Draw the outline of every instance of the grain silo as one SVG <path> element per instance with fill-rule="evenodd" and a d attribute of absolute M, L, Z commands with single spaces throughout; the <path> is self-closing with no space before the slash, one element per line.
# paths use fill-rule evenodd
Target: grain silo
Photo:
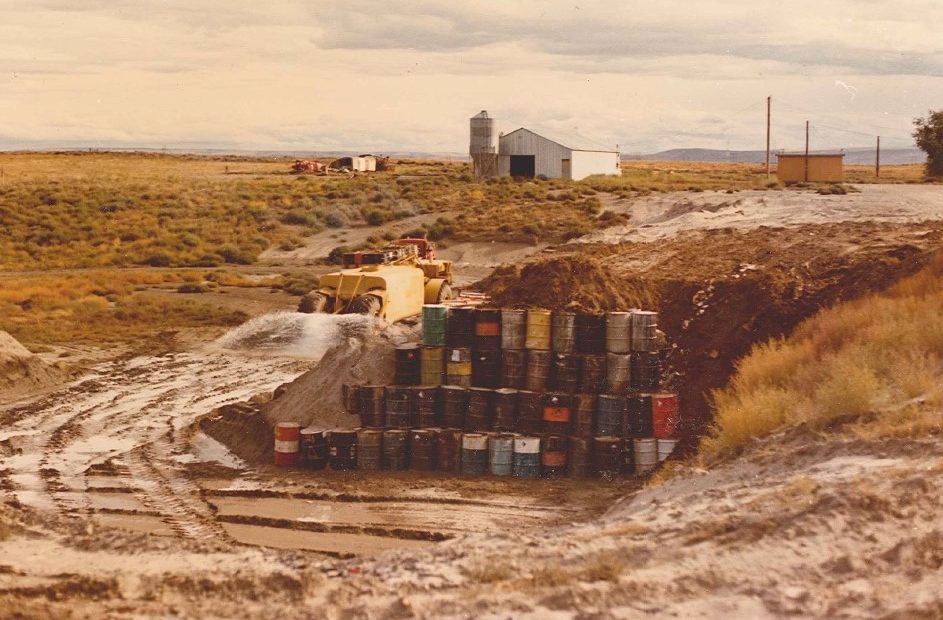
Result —
<path fill-rule="evenodd" d="M 470 155 L 472 159 L 474 173 L 477 178 L 489 178 L 497 175 L 497 135 L 495 119 L 490 117 L 487 111 L 483 110 L 470 119 Z"/>

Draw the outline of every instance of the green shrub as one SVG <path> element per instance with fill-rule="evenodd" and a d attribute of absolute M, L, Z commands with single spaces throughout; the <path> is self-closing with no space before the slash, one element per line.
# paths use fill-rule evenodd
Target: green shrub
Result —
<path fill-rule="evenodd" d="M 167 267 L 171 265 L 172 259 L 166 252 L 158 252 L 150 255 L 141 262 L 146 265 L 153 267 Z"/>
<path fill-rule="evenodd" d="M 348 225 L 347 217 L 341 211 L 333 211 L 327 215 L 325 219 L 325 224 L 331 228 L 340 228 Z"/>
<path fill-rule="evenodd" d="M 293 209 L 281 217 L 281 222 L 290 225 L 298 225 L 309 226 L 316 225 L 318 222 L 317 218 L 312 214 L 299 209 Z"/>
<path fill-rule="evenodd" d="M 208 292 L 209 288 L 205 285 L 201 283 L 191 282 L 187 282 L 189 283 L 184 283 L 177 287 L 177 293 L 185 293 L 189 294 L 194 293 L 204 293 Z"/>
<path fill-rule="evenodd" d="M 243 264 L 247 265 L 255 262 L 255 256 L 252 255 L 232 245 L 223 245 L 216 249 L 216 253 L 223 258 L 226 263 L 237 264 Z"/>

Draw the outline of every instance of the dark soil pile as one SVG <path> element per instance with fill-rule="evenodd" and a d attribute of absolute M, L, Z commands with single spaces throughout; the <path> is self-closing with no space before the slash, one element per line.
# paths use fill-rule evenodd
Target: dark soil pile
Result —
<path fill-rule="evenodd" d="M 657 306 L 657 294 L 643 279 L 623 276 L 616 278 L 603 261 L 587 256 L 568 254 L 539 260 L 523 265 L 504 265 L 475 287 L 488 292 L 496 306 L 510 308 L 541 308 L 553 310 L 579 310 L 591 312 L 622 310 L 633 308 L 651 308 Z"/>
<path fill-rule="evenodd" d="M 237 403 L 222 407 L 211 415 L 200 419 L 200 429 L 209 436 L 224 444 L 234 454 L 249 463 L 272 462 L 274 447 L 271 428 L 257 407 L 249 403 Z"/>

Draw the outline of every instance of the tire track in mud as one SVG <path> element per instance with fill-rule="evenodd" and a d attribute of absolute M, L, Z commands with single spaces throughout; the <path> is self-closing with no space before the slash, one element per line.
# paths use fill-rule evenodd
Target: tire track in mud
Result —
<path fill-rule="evenodd" d="M 229 540 L 224 529 L 216 523 L 214 513 L 174 456 L 188 453 L 187 429 L 201 416 L 221 405 L 240 401 L 292 379 L 303 370 L 295 359 L 259 359 L 215 353 L 172 353 L 161 356 L 128 358 L 102 364 L 86 377 L 54 393 L 0 411 L 0 471 L 4 472 L 4 489 L 9 495 L 41 509 L 51 509 L 69 519 L 84 519 L 97 512 L 93 499 L 96 484 L 89 484 L 88 476 L 114 476 L 117 486 L 125 486 L 147 512 L 156 513 L 179 535 L 197 539 Z"/>
<path fill-rule="evenodd" d="M 150 510 L 155 513 L 179 535 L 196 540 L 214 540 L 220 542 L 231 542 L 227 533 L 217 522 L 208 504 L 202 500 L 196 487 L 172 466 L 157 456 L 160 451 L 156 443 L 137 448 L 123 455 L 122 459 L 127 469 L 128 475 L 140 490 L 135 496 Z"/>

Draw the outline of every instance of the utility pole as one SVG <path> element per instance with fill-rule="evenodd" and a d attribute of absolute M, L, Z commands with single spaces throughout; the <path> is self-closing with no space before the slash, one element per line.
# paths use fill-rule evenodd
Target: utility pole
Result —
<path fill-rule="evenodd" d="M 804 169 L 804 181 L 807 182 L 809 181 L 809 121 L 806 121 L 805 146 Z"/>
<path fill-rule="evenodd" d="M 875 172 L 876 178 L 880 178 L 880 140 L 881 140 L 880 136 L 877 136 L 876 157 L 876 162 L 875 164 L 876 168 Z"/>
<path fill-rule="evenodd" d="M 769 180 L 771 175 L 770 161 L 771 127 L 771 96 L 767 96 L 767 112 L 766 135 L 766 172 L 767 180 Z"/>

